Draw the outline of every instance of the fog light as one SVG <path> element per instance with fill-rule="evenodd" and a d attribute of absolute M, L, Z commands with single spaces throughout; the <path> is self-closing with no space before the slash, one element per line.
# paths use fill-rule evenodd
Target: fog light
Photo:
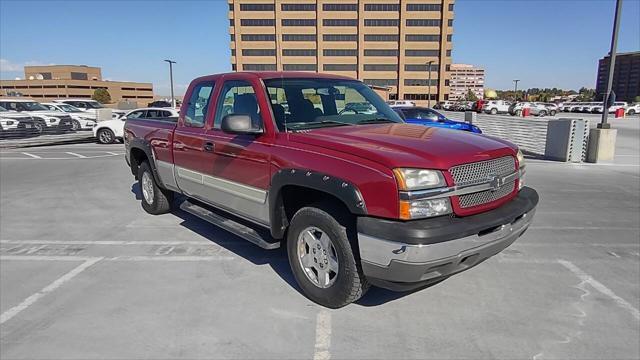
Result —
<path fill-rule="evenodd" d="M 431 217 L 448 214 L 452 212 L 451 205 L 449 198 L 448 198 L 409 200 L 404 200 L 400 201 L 400 218 L 406 220 Z"/>

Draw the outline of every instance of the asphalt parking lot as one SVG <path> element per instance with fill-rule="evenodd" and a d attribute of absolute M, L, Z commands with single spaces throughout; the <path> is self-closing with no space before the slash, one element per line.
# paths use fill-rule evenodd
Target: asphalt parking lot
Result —
<path fill-rule="evenodd" d="M 302 296 L 295 284 L 283 250 L 266 251 L 180 211 L 160 216 L 147 215 L 139 205 L 139 190 L 124 161 L 122 145 L 81 144 L 0 151 L 0 359 L 83 358 L 259 358 L 370 359 L 403 358 L 534 358 L 608 358 L 625 359 L 640 358 L 640 128 L 638 119 L 613 120 L 619 130 L 616 160 L 601 164 L 566 164 L 535 160 L 528 161 L 527 183 L 539 191 L 541 200 L 534 223 L 527 233 L 507 250 L 475 268 L 432 287 L 413 293 L 396 293 L 374 288 L 360 301 L 338 310 L 323 309 Z"/>

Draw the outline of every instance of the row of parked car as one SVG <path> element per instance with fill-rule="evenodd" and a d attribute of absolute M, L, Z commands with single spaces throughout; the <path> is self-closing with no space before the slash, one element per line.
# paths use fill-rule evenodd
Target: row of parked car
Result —
<path fill-rule="evenodd" d="M 438 108 L 450 111 L 475 111 L 490 114 L 508 114 L 516 116 L 520 116 L 525 108 L 528 108 L 531 115 L 540 116 L 554 116 L 559 112 L 594 113 L 603 113 L 603 106 L 601 102 L 576 102 L 560 103 L 528 102 L 514 102 L 503 100 L 480 100 L 475 102 L 467 101 L 448 101 L 440 102 L 433 108 Z M 619 109 L 624 109 L 625 114 L 630 115 L 640 114 L 640 103 L 629 104 L 625 102 L 616 102 L 608 110 L 609 113 L 614 113 Z"/>
<path fill-rule="evenodd" d="M 561 109 L 565 112 L 588 113 L 603 113 L 603 107 L 602 102 L 571 102 L 562 104 Z M 625 114 L 630 115 L 640 114 L 640 103 L 629 104 L 625 102 L 614 102 L 613 106 L 611 106 L 608 110 L 609 113 L 614 113 L 620 109 L 624 109 Z"/>

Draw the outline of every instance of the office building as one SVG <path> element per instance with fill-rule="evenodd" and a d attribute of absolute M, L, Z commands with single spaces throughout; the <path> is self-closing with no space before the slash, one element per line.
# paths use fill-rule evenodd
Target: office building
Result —
<path fill-rule="evenodd" d="M 463 100 L 467 99 L 467 95 L 470 89 L 478 99 L 483 99 L 484 95 L 485 70 L 476 66 L 467 64 L 452 64 L 450 68 L 451 69 L 450 92 L 449 100 Z"/>
<path fill-rule="evenodd" d="M 613 77 L 613 84 L 612 89 L 616 96 L 616 100 L 620 101 L 633 102 L 636 97 L 640 96 L 640 51 L 635 52 L 621 53 L 616 54 L 616 59 Z M 609 55 L 599 60 L 596 87 L 596 94 L 599 99 L 602 99 L 605 92 L 606 92 L 609 68 Z"/>
<path fill-rule="evenodd" d="M 48 66 L 24 66 L 24 79 L 14 80 L 0 80 L 0 96 L 20 96 L 29 97 L 39 101 L 67 98 L 91 98 L 95 90 L 101 88 L 107 89 L 111 97 L 113 103 L 124 101 L 134 102 L 141 106 L 153 101 L 154 96 L 152 83 L 113 81 L 102 80 L 101 68 L 82 65 L 50 65 Z"/>
<path fill-rule="evenodd" d="M 426 103 L 430 91 L 432 101 L 449 99 L 449 80 L 448 73 L 451 60 L 454 0 L 228 0 L 231 43 L 231 60 L 233 69 L 239 71 L 265 71 L 270 70 L 326 72 L 354 77 L 368 84 L 389 88 L 389 98 L 413 100 L 419 103 Z M 427 62 L 432 62 L 429 70 Z"/>

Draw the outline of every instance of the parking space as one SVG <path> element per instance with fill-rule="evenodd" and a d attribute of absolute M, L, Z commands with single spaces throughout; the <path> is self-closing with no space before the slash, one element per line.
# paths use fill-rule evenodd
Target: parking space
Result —
<path fill-rule="evenodd" d="M 305 298 L 295 285 L 284 250 L 266 251 L 180 211 L 160 216 L 147 215 L 140 207 L 140 192 L 123 160 L 123 145 L 81 144 L 27 149 L 5 150 L 0 153 L 0 311 L 0 357 L 6 359 L 69 358 L 442 358 L 640 358 L 640 239 L 640 149 L 636 124 L 620 128 L 617 160 L 606 164 L 566 164 L 532 160 L 527 163 L 527 183 L 539 191 L 541 199 L 535 221 L 527 233 L 503 253 L 470 270 L 430 288 L 412 293 L 396 293 L 373 288 L 361 301 L 338 310 L 323 309 Z"/>

